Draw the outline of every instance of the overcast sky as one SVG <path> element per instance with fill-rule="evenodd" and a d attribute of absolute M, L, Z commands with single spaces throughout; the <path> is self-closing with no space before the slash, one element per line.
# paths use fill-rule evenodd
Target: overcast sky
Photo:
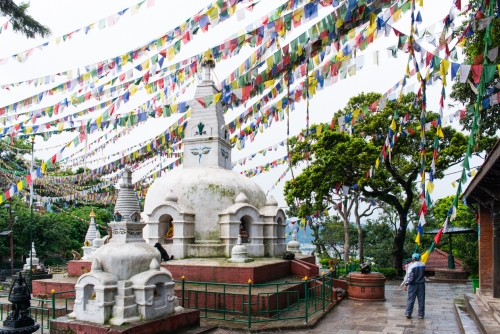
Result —
<path fill-rule="evenodd" d="M 71 39 L 56 45 L 55 38 L 99 20 L 137 3 L 129 0 L 31 0 L 30 15 L 52 29 L 52 36 L 46 40 L 41 39 L 29 40 L 12 32 L 10 27 L 0 34 L 0 59 L 50 41 L 49 46 L 42 51 L 35 49 L 34 54 L 22 64 L 10 59 L 7 64 L 0 65 L 0 85 L 13 82 L 17 82 L 70 70 L 82 69 L 86 65 L 123 54 L 156 38 L 178 25 L 209 4 L 208 0 L 171 1 L 155 0 L 150 9 L 145 2 L 134 17 L 129 10 L 114 26 L 101 30 L 94 28 L 86 36 L 83 32 L 75 33 Z M 344 106 L 349 98 L 361 92 L 375 91 L 384 94 L 404 76 L 408 55 L 401 52 L 397 59 L 388 58 L 386 48 L 397 44 L 397 38 L 393 33 L 388 37 L 380 37 L 363 52 L 358 52 L 357 57 L 364 56 L 364 67 L 354 75 L 320 91 L 310 102 L 310 123 L 330 122 L 333 114 Z M 181 52 L 171 62 L 165 61 L 166 66 L 204 51 L 211 46 L 217 45 L 283 3 L 283 0 L 263 0 L 250 12 L 245 10 L 245 18 L 240 20 L 235 16 L 205 33 L 200 33 L 189 43 L 182 46 Z M 117 152 L 160 134 L 180 116 L 150 120 L 134 129 L 114 145 L 109 145 L 89 160 Z M 233 149 L 232 161 L 244 158 L 286 138 L 286 122 L 277 122 L 262 134 L 258 135 L 253 143 L 248 142 L 244 150 Z M 453 0 L 427 1 L 424 8 L 419 8 L 424 21 L 418 28 L 430 27 L 430 31 L 436 33 L 441 31 L 440 21 L 444 18 L 453 6 Z M 57 77 L 54 84 L 27 88 L 24 84 L 9 91 L 0 89 L 0 105 L 4 106 L 47 89 L 66 80 L 65 76 Z M 215 69 L 216 81 L 225 78 L 255 50 L 246 46 L 239 55 L 219 63 Z M 265 157 L 259 155 L 245 165 L 236 167 L 235 171 L 239 172 L 285 156 L 287 150 L 279 145 L 277 151 L 269 152 Z M 461 176 L 458 172 L 436 182 L 436 188 L 431 196 L 434 200 L 456 193 L 450 183 Z M 290 135 L 298 134 L 305 124 L 305 103 L 298 103 L 295 110 L 290 115 Z M 269 172 L 253 178 L 266 192 L 288 167 L 282 165 Z M 41 137 L 36 137 L 36 148 L 52 147 L 75 138 L 76 133 L 64 133 L 44 142 Z M 285 41 L 279 41 L 284 46 L 331 11 L 329 7 L 320 10 L 319 17 L 289 34 Z M 427 90 L 428 110 L 437 111 L 441 87 L 440 82 Z M 121 106 L 119 113 L 125 113 L 151 98 L 141 91 L 130 99 L 129 103 Z M 271 193 L 278 201 L 280 206 L 286 206 L 283 195 L 284 179 Z M 65 95 L 57 94 L 46 98 L 35 109 L 61 101 Z M 395 26 L 402 31 L 409 34 L 409 11 Z M 193 98 L 195 87 L 190 87 L 176 101 L 187 101 Z M 46 159 L 53 155 L 59 148 L 37 151 L 37 157 Z M 76 108 L 70 107 L 66 114 L 95 105 L 96 101 L 90 100 Z M 444 114 L 448 115 L 461 107 L 448 98 L 444 105 L 455 104 L 452 108 L 446 107 Z M 240 107 L 225 114 L 227 123 L 245 109 Z M 381 61 L 378 67 L 372 63 L 372 53 L 379 50 Z M 134 180 L 151 172 L 150 166 L 143 168 L 134 175 Z M 63 157 L 67 157 L 81 148 L 72 147 L 64 152 Z M 89 142 L 102 135 L 101 131 L 90 135 Z M 482 163 L 480 159 L 473 159 L 470 166 L 476 166 Z M 449 170 L 449 174 L 462 169 L 458 166 Z M 411 78 L 408 87 L 416 82 L 416 78 Z M 434 50 L 431 45 L 425 43 L 427 50 Z M 88 165 L 93 169 L 102 163 Z M 83 118 L 94 117 L 100 115 L 95 113 Z M 447 88 L 447 94 L 451 93 L 451 83 Z M 0 18 L 0 25 L 5 22 L 6 18 Z M 237 8 L 243 8 L 249 5 L 244 3 Z M 292 178 L 289 172 L 285 180 Z M 456 120 L 454 126 L 458 128 Z"/>

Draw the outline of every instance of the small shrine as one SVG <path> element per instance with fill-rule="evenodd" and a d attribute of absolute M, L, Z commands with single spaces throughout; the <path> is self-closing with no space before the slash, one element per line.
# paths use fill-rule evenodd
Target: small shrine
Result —
<path fill-rule="evenodd" d="M 151 245 L 145 242 L 143 238 L 143 229 L 145 224 L 141 219 L 139 204 L 133 188 L 131 172 L 127 167 L 123 174 L 123 181 L 115 207 L 114 221 L 108 224 L 112 230 L 112 237 L 107 244 L 98 247 L 91 257 L 92 261 L 91 271 L 79 277 L 75 286 L 76 294 L 74 312 L 70 315 L 78 320 L 101 324 L 109 323 L 113 325 L 117 325 L 155 319 L 167 316 L 181 310 L 177 298 L 174 294 L 174 284 L 171 273 L 166 269 L 160 267 L 160 253 Z"/>
<path fill-rule="evenodd" d="M 26 262 L 23 267 L 23 271 L 28 271 L 33 270 L 33 267 L 37 268 L 39 265 L 39 259 L 35 256 L 37 256 L 35 248 L 35 244 L 36 243 L 32 242 L 30 256 L 31 254 L 32 258 L 28 257 L 26 258 L 25 262 Z"/>
<path fill-rule="evenodd" d="M 204 59 L 201 64 L 204 71 L 204 80 L 198 85 L 192 107 L 192 114 L 183 140 L 184 148 L 184 156 L 183 169 L 171 171 L 153 183 L 147 193 L 142 216 L 146 225 L 144 229 L 144 237 L 149 244 L 160 244 L 176 259 L 192 257 L 231 257 L 232 250 L 240 237 L 249 257 L 281 256 L 285 250 L 285 214 L 272 196 L 267 199 L 263 190 L 251 180 L 242 175 L 232 171 L 230 138 L 225 123 L 221 101 L 207 106 L 196 101 L 207 96 L 220 94 L 211 78 L 210 72 L 215 63 L 212 59 Z"/>
<path fill-rule="evenodd" d="M 100 234 L 96 227 L 95 222 L 95 214 L 93 210 L 92 210 L 89 216 L 90 218 L 89 228 L 88 229 L 85 238 L 84 245 L 82 248 L 84 252 L 82 259 L 87 260 L 85 259 L 90 259 L 91 254 L 95 251 L 95 248 L 93 248 L 93 241 L 96 239 L 100 239 Z"/>

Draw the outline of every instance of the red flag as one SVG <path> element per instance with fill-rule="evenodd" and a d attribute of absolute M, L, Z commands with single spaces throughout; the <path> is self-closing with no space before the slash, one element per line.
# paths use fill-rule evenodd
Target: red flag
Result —
<path fill-rule="evenodd" d="M 477 84 L 480 82 L 481 76 L 483 69 L 483 65 L 472 65 L 472 72 L 474 80 L 474 83 Z"/>
<path fill-rule="evenodd" d="M 435 243 L 438 244 L 440 243 L 441 235 L 442 237 L 443 228 L 441 228 L 438 232 L 434 238 Z"/>
<path fill-rule="evenodd" d="M 201 105 L 205 108 L 206 108 L 205 102 L 203 97 L 199 97 L 201 98 L 195 98 L 200 104 Z"/>

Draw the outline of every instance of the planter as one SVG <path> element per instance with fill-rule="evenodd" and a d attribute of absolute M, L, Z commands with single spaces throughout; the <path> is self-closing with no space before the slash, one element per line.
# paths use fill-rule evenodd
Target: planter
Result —
<path fill-rule="evenodd" d="M 472 282 L 473 293 L 475 294 L 476 292 L 476 290 L 479 286 L 479 278 L 470 278 Z"/>
<path fill-rule="evenodd" d="M 366 301 L 385 301 L 385 284 L 386 280 L 385 276 L 380 273 L 374 273 L 366 274 L 351 272 L 347 277 L 347 291 L 349 300 Z"/>

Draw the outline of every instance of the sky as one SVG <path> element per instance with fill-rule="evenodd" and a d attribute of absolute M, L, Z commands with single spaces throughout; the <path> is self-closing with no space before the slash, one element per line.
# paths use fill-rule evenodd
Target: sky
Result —
<path fill-rule="evenodd" d="M 49 41 L 49 46 L 42 50 L 35 49 L 34 54 L 22 64 L 11 59 L 5 64 L 0 64 L 0 85 L 22 81 L 71 70 L 75 73 L 79 67 L 83 73 L 86 65 L 117 56 L 145 44 L 177 26 L 209 4 L 209 0 L 170 1 L 164 0 L 146 1 L 134 16 L 129 9 L 114 26 L 100 30 L 96 28 L 85 34 L 81 31 L 73 35 L 71 39 L 56 45 L 55 41 L 57 37 L 105 18 L 137 3 L 129 0 L 64 0 L 31 0 L 29 14 L 52 30 L 52 36 L 46 39 L 27 39 L 8 28 L 0 34 L 0 59 L 37 46 Z M 397 38 L 392 32 L 389 37 L 380 37 L 363 52 L 357 52 L 357 58 L 364 57 L 364 65 L 355 75 L 323 89 L 310 100 L 310 123 L 330 122 L 334 113 L 345 106 L 349 98 L 363 92 L 385 93 L 399 81 L 405 73 L 408 54 L 400 52 L 397 58 L 388 57 L 386 48 L 397 44 Z M 209 47 L 219 44 L 280 5 L 285 0 L 261 0 L 252 11 L 244 10 L 244 19 L 236 15 L 206 32 L 198 35 L 189 43 L 182 46 L 181 52 L 170 63 L 174 63 L 204 51 Z M 175 115 L 169 118 L 152 119 L 130 130 L 129 134 L 88 159 L 88 167 L 95 168 L 104 163 L 92 163 L 95 158 L 105 157 L 160 134 L 182 115 Z M 232 161 L 241 159 L 286 139 L 286 122 L 278 122 L 241 150 L 233 148 Z M 453 5 L 453 0 L 426 1 L 420 9 L 423 20 L 419 30 L 426 28 L 432 33 L 439 33 L 442 27 L 439 23 L 448 13 Z M 56 76 L 53 84 L 27 87 L 23 84 L 8 91 L 0 88 L 0 107 L 30 96 L 66 80 L 66 76 Z M 44 142 L 38 135 L 35 144 L 37 158 L 47 159 L 59 150 L 56 146 L 75 138 L 75 133 L 63 133 Z M 218 64 L 214 70 L 216 83 L 226 77 L 255 50 L 247 46 L 238 55 Z M 238 172 L 284 157 L 287 151 L 284 147 L 278 146 L 276 151 L 267 152 L 266 156 L 258 155 L 243 166 L 237 165 L 234 170 Z M 251 179 L 267 193 L 287 167 L 283 165 Z M 290 113 L 290 135 L 296 135 L 304 128 L 306 117 L 305 102 L 295 104 L 297 109 Z M 435 189 L 431 196 L 434 200 L 456 193 L 450 182 L 461 177 L 458 172 L 435 182 Z M 330 12 L 332 8 L 323 8 L 316 19 L 289 34 L 280 44 L 285 45 Z M 427 89 L 428 110 L 437 111 L 441 88 L 440 83 Z M 120 107 L 118 113 L 125 113 L 149 99 L 143 90 L 132 97 L 127 104 Z M 286 206 L 283 194 L 284 181 L 292 178 L 290 172 L 269 194 L 275 197 L 282 208 Z M 192 86 L 184 91 L 180 91 L 176 102 L 192 100 L 196 88 Z M 410 26 L 409 11 L 394 27 L 408 34 Z M 58 102 L 64 97 L 60 93 L 46 98 L 35 109 Z M 448 98 L 445 102 L 445 116 L 459 109 L 460 105 Z M 92 106 L 97 102 L 91 99 L 77 108 L 69 107 L 64 113 L 68 114 Z M 134 175 L 134 181 L 151 172 L 151 165 L 138 170 Z M 226 122 L 230 121 L 245 109 L 241 107 L 226 113 Z M 72 154 L 83 146 L 73 147 L 64 151 L 63 158 Z M 374 65 L 372 59 L 375 51 L 380 51 L 380 64 Z M 471 161 L 471 167 L 480 165 L 483 159 L 475 158 Z M 417 88 L 416 79 L 412 77 L 407 86 Z M 90 135 L 89 142 L 102 135 L 101 131 Z M 459 165 L 446 172 L 453 173 L 462 170 Z M 80 119 L 94 118 L 99 115 L 95 113 Z M 427 50 L 434 50 L 431 45 L 424 41 Z M 298 166 L 293 172 L 299 173 L 303 166 Z M 457 120 L 451 125 L 460 130 Z M 244 9 L 249 4 L 242 4 L 237 9 Z M 447 88 L 447 94 L 451 93 L 451 84 Z M 7 19 L 0 17 L 0 25 Z M 459 48 L 459 61 L 462 52 Z M 171 64 L 166 60 L 165 66 Z"/>

